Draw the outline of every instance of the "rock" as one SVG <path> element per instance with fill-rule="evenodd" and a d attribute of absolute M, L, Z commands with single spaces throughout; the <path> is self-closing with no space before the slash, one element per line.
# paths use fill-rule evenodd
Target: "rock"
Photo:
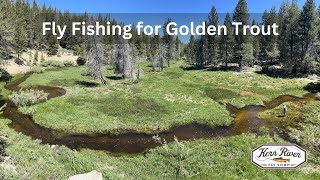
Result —
<path fill-rule="evenodd" d="M 317 99 L 320 100 L 320 92 L 318 92 L 316 96 Z"/>
<path fill-rule="evenodd" d="M 67 180 L 102 180 L 103 178 L 102 179 L 102 175 L 101 173 L 94 170 L 95 171 L 92 171 L 88 173 L 84 174 L 80 174 L 69 177 L 69 179 Z"/>

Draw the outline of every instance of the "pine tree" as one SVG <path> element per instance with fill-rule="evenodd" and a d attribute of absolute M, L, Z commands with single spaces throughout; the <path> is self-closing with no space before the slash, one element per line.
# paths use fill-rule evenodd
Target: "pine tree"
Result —
<path fill-rule="evenodd" d="M 48 55 L 57 55 L 59 46 L 58 43 L 57 39 L 55 37 L 51 35 L 50 37 L 48 49 Z"/>
<path fill-rule="evenodd" d="M 239 70 L 242 71 L 243 67 L 244 66 L 250 64 L 254 58 L 253 55 L 252 42 L 250 42 L 250 37 L 248 36 L 243 35 L 243 25 L 249 25 L 249 15 L 246 0 L 239 0 L 239 1 L 234 11 L 233 17 L 233 21 L 236 22 L 242 22 L 242 26 L 239 27 L 239 34 L 235 36 L 235 47 L 234 45 L 235 53 L 235 57 L 239 65 Z M 247 34 L 249 34 L 248 31 Z"/>
<path fill-rule="evenodd" d="M 176 36 L 175 43 L 175 56 L 176 58 L 180 58 L 181 48 L 181 41 L 180 41 L 178 36 Z"/>
<path fill-rule="evenodd" d="M 254 36 L 253 34 L 251 38 L 252 38 L 253 51 L 253 55 L 256 62 L 259 58 L 260 50 L 261 52 L 260 45 L 260 37 L 261 39 L 260 35 Z M 257 25 L 256 21 L 254 19 L 252 22 L 252 26 Z"/>
<path fill-rule="evenodd" d="M 299 19 L 298 23 L 299 27 L 298 26 L 299 39 L 301 48 L 300 57 L 300 63 L 303 67 L 302 72 L 307 73 L 312 71 L 314 72 L 316 67 L 316 63 L 314 62 L 318 56 L 318 53 L 320 49 L 318 48 L 319 42 L 319 40 L 317 36 L 319 23 L 318 22 L 318 17 L 315 10 L 315 4 L 314 0 L 307 0 L 304 6 Z"/>
<path fill-rule="evenodd" d="M 280 54 L 280 58 L 286 67 L 288 67 L 291 72 L 296 73 L 298 69 L 299 65 L 299 56 L 300 58 L 299 51 L 300 47 L 299 43 L 298 28 L 299 10 L 298 6 L 297 1 L 293 1 L 288 7 L 288 9 L 283 13 L 284 15 L 281 30 L 281 34 L 280 36 L 281 38 L 279 42 Z"/>
<path fill-rule="evenodd" d="M 190 64 L 194 64 L 196 61 L 196 44 L 197 46 L 195 39 L 196 38 L 192 35 L 191 34 L 189 41 L 189 42 L 185 49 L 184 48 L 186 58 L 188 63 Z"/>
<path fill-rule="evenodd" d="M 199 68 L 203 68 L 206 58 L 208 49 L 207 50 L 208 45 L 207 47 L 207 41 L 206 36 L 200 36 L 199 40 L 198 38 L 196 53 L 196 67 Z"/>
<path fill-rule="evenodd" d="M 206 36 L 208 43 L 208 62 L 206 63 L 211 64 L 213 64 L 213 66 L 217 66 L 218 64 L 218 36 L 212 35 L 208 35 Z M 208 17 L 208 25 L 212 25 L 216 27 L 217 27 L 219 22 L 219 18 L 215 7 L 213 6 L 211 9 L 210 13 Z"/>
<path fill-rule="evenodd" d="M 15 11 L 13 6 L 10 2 L 9 0 L 3 0 L 1 1 L 0 2 L 0 48 L 0 58 L 7 59 L 8 59 L 10 55 L 9 52 L 10 52 L 9 49 L 10 44 L 13 44 L 15 28 L 15 24 L 13 23 L 15 18 L 14 13 L 11 13 Z"/>
<path fill-rule="evenodd" d="M 19 59 L 22 53 L 25 49 L 27 44 L 27 36 L 25 28 L 25 23 L 26 23 L 23 18 L 21 18 L 23 15 L 23 5 L 20 0 L 17 0 L 16 3 L 16 20 L 15 24 L 14 43 L 14 48 L 17 54 Z"/>
<path fill-rule="evenodd" d="M 267 36 L 262 36 L 261 41 L 261 45 L 260 60 L 261 60 L 263 64 L 265 69 L 268 69 L 269 66 L 275 64 L 276 60 L 278 59 L 280 54 L 278 46 L 278 36 L 274 35 L 269 35 Z M 275 7 L 273 7 L 270 12 L 265 11 L 263 17 L 262 16 L 263 25 L 265 26 L 265 30 L 267 26 L 271 26 L 274 24 L 278 24 L 279 21 L 278 16 L 277 16 Z"/>
<path fill-rule="evenodd" d="M 33 39 L 34 32 L 32 24 L 33 19 L 32 12 L 31 7 L 30 9 L 29 1 L 25 1 L 24 3 L 23 1 L 23 16 L 21 17 L 23 20 L 24 24 L 24 28 L 26 32 L 26 38 L 27 44 L 25 45 L 29 48 L 33 48 L 34 46 L 34 37 Z"/>
<path fill-rule="evenodd" d="M 173 53 L 172 49 L 173 45 L 173 38 L 175 38 L 167 33 L 167 28 L 166 28 L 169 23 L 173 21 L 170 19 L 169 19 L 164 23 L 163 30 L 163 34 L 164 32 L 163 39 L 163 43 L 166 49 L 166 58 L 168 67 L 170 67 L 170 61 L 171 61 L 173 57 Z M 168 27 L 171 28 L 173 27 Z"/>
<path fill-rule="evenodd" d="M 267 54 L 269 45 L 268 37 L 267 36 L 263 36 L 261 37 L 260 48 L 259 59 L 261 63 L 261 64 L 266 65 L 268 60 L 268 52 Z M 269 12 L 266 10 L 265 10 L 262 17 L 262 25 L 266 26 L 265 27 L 269 25 Z"/>
<path fill-rule="evenodd" d="M 161 66 L 160 65 L 160 59 L 161 55 L 159 55 L 160 53 L 160 45 L 161 45 L 160 43 L 161 39 L 160 41 L 160 36 L 158 35 L 156 35 L 152 37 L 150 51 L 150 58 L 151 58 L 150 60 L 152 64 L 153 73 L 154 72 L 155 72 L 157 67 Z"/>
<path fill-rule="evenodd" d="M 33 1 L 32 10 L 32 19 L 31 23 L 33 32 L 32 33 L 31 38 L 32 38 L 31 42 L 33 43 L 34 48 L 39 49 L 40 49 L 40 44 L 42 37 L 41 32 L 40 34 L 42 27 L 41 28 L 42 19 L 41 12 L 39 7 L 35 0 Z"/>
<path fill-rule="evenodd" d="M 232 59 L 234 55 L 233 47 L 235 42 L 232 30 L 232 25 L 231 18 L 229 13 L 227 13 L 225 19 L 224 24 L 227 28 L 227 34 L 222 36 L 221 36 L 219 44 L 219 56 L 222 62 L 224 63 L 227 68 L 228 66 L 228 64 Z"/>

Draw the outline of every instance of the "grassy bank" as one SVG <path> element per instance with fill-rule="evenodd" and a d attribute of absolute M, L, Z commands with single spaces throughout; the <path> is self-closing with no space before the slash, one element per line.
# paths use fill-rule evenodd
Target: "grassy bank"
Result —
<path fill-rule="evenodd" d="M 261 118 L 270 120 L 272 119 L 275 121 L 284 121 L 289 123 L 287 124 L 292 126 L 287 126 L 288 131 L 288 135 L 297 142 L 304 147 L 309 149 L 309 151 L 315 153 L 316 156 L 319 156 L 320 138 L 320 129 L 319 131 L 320 123 L 320 101 L 316 101 L 308 103 L 301 104 L 301 103 L 297 104 L 291 103 L 287 104 L 288 110 L 288 115 L 283 118 L 277 118 L 277 114 L 282 111 L 280 106 L 272 110 L 267 111 L 260 114 Z M 320 163 L 320 159 L 318 157 L 315 162 Z"/>
<path fill-rule="evenodd" d="M 9 179 L 65 179 L 70 176 L 79 173 L 84 173 L 94 170 L 102 172 L 105 179 L 214 179 L 218 177 L 222 179 L 256 179 L 320 179 L 320 173 L 316 170 L 319 166 L 311 162 L 315 160 L 308 156 L 309 162 L 298 170 L 271 170 L 273 171 L 262 170 L 250 163 L 250 151 L 254 148 L 265 143 L 280 143 L 283 141 L 279 139 L 274 140 L 267 136 L 256 137 L 253 135 L 248 134 L 227 138 L 222 138 L 214 140 L 201 140 L 186 142 L 176 142 L 160 147 L 151 150 L 143 154 L 132 156 L 125 156 L 115 157 L 105 152 L 88 150 L 74 151 L 64 147 L 56 147 L 52 148 L 47 145 L 42 145 L 26 136 L 19 134 L 8 128 L 9 121 L 1 119 L 0 122 L 0 134 L 8 137 L 6 150 L 10 158 L 10 162 L 14 166 L 17 173 L 13 173 L 0 167 L 0 178 Z M 183 157 L 181 162 L 178 157 Z"/>
<path fill-rule="evenodd" d="M 153 131 L 157 128 L 164 129 L 174 124 L 182 124 L 196 121 L 213 125 L 222 124 L 229 124 L 233 121 L 223 104 L 229 102 L 235 104 L 240 107 L 246 104 L 260 104 L 264 101 L 282 94 L 291 94 L 300 96 L 305 93 L 302 88 L 308 83 L 302 79 L 277 79 L 251 73 L 242 74 L 229 72 L 185 71 L 176 66 L 162 72 L 152 73 L 146 68 L 141 83 L 131 85 L 125 80 L 112 80 L 111 72 L 106 74 L 109 78 L 109 86 L 102 86 L 95 83 L 91 78 L 81 76 L 82 68 L 68 68 L 32 75 L 22 86 L 37 85 L 61 86 L 67 89 L 67 95 L 33 106 L 36 110 L 34 116 L 38 123 L 45 126 L 76 133 L 81 132 L 116 131 L 123 129 L 132 129 L 144 131 Z M 302 114 L 307 118 L 302 125 L 305 127 L 301 130 L 291 129 L 291 136 L 299 140 L 308 151 L 308 162 L 297 170 L 262 170 L 250 163 L 250 151 L 262 144 L 273 143 L 287 143 L 278 137 L 271 138 L 267 134 L 257 137 L 251 134 L 245 134 L 233 137 L 170 143 L 150 150 L 142 154 L 130 156 L 114 156 L 106 152 L 83 149 L 78 152 L 65 147 L 42 145 L 39 141 L 18 133 L 8 127 L 10 120 L 0 119 L 0 135 L 7 137 L 5 150 L 10 159 L 5 163 L 6 167 L 14 167 L 14 171 L 0 167 L 0 179 L 64 179 L 75 174 L 84 173 L 94 170 L 101 171 L 105 179 L 252 179 L 319 179 L 320 159 L 314 146 L 318 146 L 319 132 L 314 130 L 318 127 L 320 103 L 314 102 L 305 106 L 311 113 Z M 273 117 L 282 111 L 280 107 L 272 111 L 266 112 L 265 117 Z M 288 104 L 289 113 L 295 112 L 291 109 L 302 107 Z"/>
<path fill-rule="evenodd" d="M 80 76 L 83 69 L 79 67 L 67 68 L 59 70 L 45 72 L 41 74 L 34 74 L 23 83 L 22 86 L 38 85 L 61 86 L 67 88 L 67 95 L 59 98 L 53 99 L 46 103 L 34 106 L 35 110 L 34 118 L 36 122 L 47 127 L 64 130 L 69 132 L 78 133 L 107 132 L 106 131 L 118 132 L 127 129 L 148 132 L 153 132 L 166 129 L 174 125 L 185 124 L 192 122 L 197 122 L 214 126 L 217 125 L 228 125 L 233 121 L 225 107 L 224 103 L 231 103 L 239 107 L 249 104 L 262 104 L 263 102 L 282 94 L 290 94 L 300 96 L 306 92 L 302 88 L 307 85 L 307 81 L 303 79 L 285 79 L 273 78 L 253 73 L 220 72 L 200 71 L 188 71 L 180 68 L 179 63 L 161 72 L 152 73 L 150 67 L 144 66 L 144 74 L 139 84 L 130 84 L 127 80 L 117 79 L 112 76 L 112 70 L 108 69 L 106 75 L 108 77 L 109 85 L 105 86 L 100 85 L 90 78 L 85 76 Z"/>

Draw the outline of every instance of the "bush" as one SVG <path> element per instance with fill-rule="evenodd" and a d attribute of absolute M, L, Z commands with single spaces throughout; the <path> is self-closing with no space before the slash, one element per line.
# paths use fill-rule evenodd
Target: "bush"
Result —
<path fill-rule="evenodd" d="M 59 61 L 48 60 L 50 61 L 46 61 L 42 63 L 42 66 L 47 67 L 64 67 L 64 63 Z"/>
<path fill-rule="evenodd" d="M 3 109 L 6 107 L 7 103 L 6 103 L 0 107 L 0 114 L 2 114 Z"/>
<path fill-rule="evenodd" d="M 9 96 L 9 99 L 18 106 L 28 106 L 33 105 L 38 103 L 47 101 L 48 93 L 46 93 L 43 91 L 35 90 L 31 89 L 27 90 L 29 89 L 25 90 L 21 90 L 16 92 L 13 92 L 13 94 Z"/>
<path fill-rule="evenodd" d="M 7 81 L 11 79 L 12 78 L 10 74 L 5 70 L 1 68 L 0 69 L 0 81 Z"/>
<path fill-rule="evenodd" d="M 39 59 L 39 51 L 37 50 L 34 55 L 34 63 L 37 63 Z"/>
<path fill-rule="evenodd" d="M 82 66 L 86 64 L 86 59 L 82 57 L 79 57 L 76 61 L 76 62 L 78 66 Z"/>
<path fill-rule="evenodd" d="M 24 114 L 29 115 L 33 115 L 35 112 L 35 108 L 31 106 L 32 107 L 28 106 L 20 106 L 19 109 L 19 111 L 23 113 Z"/>
<path fill-rule="evenodd" d="M 44 68 L 40 66 L 33 66 L 31 70 L 33 73 L 41 74 L 41 73 L 45 72 L 45 68 Z"/>
<path fill-rule="evenodd" d="M 75 66 L 75 63 L 72 61 L 64 61 L 63 63 L 65 67 L 70 67 Z"/>
<path fill-rule="evenodd" d="M 24 61 L 18 58 L 16 58 L 14 62 L 19 65 L 24 65 Z"/>

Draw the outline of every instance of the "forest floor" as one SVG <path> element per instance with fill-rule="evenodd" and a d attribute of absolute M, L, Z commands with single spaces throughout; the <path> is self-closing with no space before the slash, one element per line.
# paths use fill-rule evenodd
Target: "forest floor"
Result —
<path fill-rule="evenodd" d="M 85 70 L 81 67 L 64 68 L 32 75 L 20 86 L 41 85 L 58 86 L 67 89 L 67 95 L 47 101 L 48 102 L 29 107 L 34 109 L 33 117 L 36 122 L 43 126 L 72 133 L 83 133 L 106 132 L 118 133 L 124 130 L 132 130 L 144 132 L 155 132 L 167 129 L 174 125 L 196 122 L 213 126 L 231 124 L 233 120 L 224 104 L 229 103 L 239 107 L 251 104 L 260 104 L 280 95 L 287 94 L 301 96 L 308 92 L 304 88 L 311 82 L 302 78 L 274 78 L 259 74 L 200 70 L 183 70 L 181 63 L 177 63 L 161 72 L 152 72 L 150 67 L 144 65 L 144 73 L 139 84 L 133 84 L 129 81 L 120 79 L 114 76 L 111 68 L 107 68 L 106 75 L 109 84 L 105 87 L 88 77 L 80 75 Z M 16 173 L 0 167 L 0 178 L 9 179 L 63 179 L 75 174 L 84 173 L 94 170 L 101 172 L 106 179 L 190 179 L 227 179 L 320 179 L 320 162 L 318 146 L 319 148 L 320 131 L 316 130 L 320 125 L 319 119 L 311 114 L 319 114 L 320 102 L 314 102 L 309 104 L 303 104 L 306 110 L 299 114 L 305 119 L 300 128 L 292 128 L 291 136 L 296 138 L 310 152 L 307 163 L 297 170 L 261 170 L 250 162 L 250 151 L 262 144 L 273 143 L 286 143 L 283 139 L 277 136 L 271 137 L 266 133 L 259 136 L 249 133 L 231 137 L 220 137 L 215 139 L 175 142 L 149 150 L 141 154 L 117 156 L 107 152 L 84 149 L 77 151 L 64 147 L 43 145 L 38 141 L 16 132 L 8 127 L 10 120 L 0 119 L 0 134 L 7 137 L 7 142 L 6 152 L 10 159 L 9 163 L 14 165 Z M 277 108 L 260 115 L 267 118 L 274 117 L 281 109 Z M 298 107 L 288 104 L 288 107 L 300 112 Z M 2 91 L 3 95 L 8 96 L 8 91 Z M 1 89 L 5 83 L 0 83 Z"/>

